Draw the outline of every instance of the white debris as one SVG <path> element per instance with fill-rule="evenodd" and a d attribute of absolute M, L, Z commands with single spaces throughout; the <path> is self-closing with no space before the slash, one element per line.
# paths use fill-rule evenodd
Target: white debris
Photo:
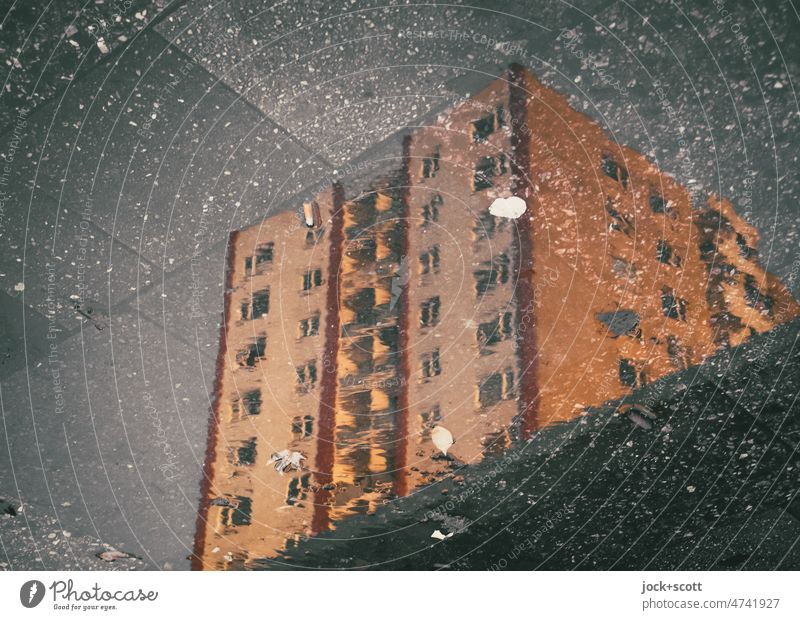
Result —
<path fill-rule="evenodd" d="M 490 213 L 495 216 L 512 219 L 516 219 L 522 215 L 526 210 L 526 204 L 523 199 L 515 196 L 504 198 L 498 198 L 494 200 L 489 209 Z"/>
<path fill-rule="evenodd" d="M 453 533 L 443 534 L 440 530 L 436 529 L 431 535 L 431 539 L 432 538 L 439 540 L 444 540 L 453 536 Z"/>
<path fill-rule="evenodd" d="M 21 292 L 25 290 L 25 286 L 23 282 L 19 282 L 14 286 L 14 290 L 18 292 Z"/>
<path fill-rule="evenodd" d="M 304 218 L 306 226 L 310 227 L 314 227 L 314 218 L 313 207 L 312 203 L 308 202 L 304 202 L 303 206 Z"/>
<path fill-rule="evenodd" d="M 441 450 L 446 457 L 449 448 L 455 443 L 451 432 L 445 428 L 437 425 L 431 432 L 431 438 L 437 449 Z"/>
<path fill-rule="evenodd" d="M 298 470 L 302 469 L 302 461 L 307 459 L 302 453 L 295 451 L 291 452 L 287 449 L 273 454 L 272 453 L 271 460 L 274 464 L 276 471 L 282 474 L 288 470 Z"/>
<path fill-rule="evenodd" d="M 98 48 L 102 54 L 106 54 L 110 52 L 110 48 L 107 45 L 103 37 L 100 37 L 97 41 L 97 46 Z"/>
<path fill-rule="evenodd" d="M 113 562 L 120 559 L 139 559 L 132 554 L 121 551 L 111 548 L 111 549 L 98 553 L 97 557 L 107 562 Z"/>

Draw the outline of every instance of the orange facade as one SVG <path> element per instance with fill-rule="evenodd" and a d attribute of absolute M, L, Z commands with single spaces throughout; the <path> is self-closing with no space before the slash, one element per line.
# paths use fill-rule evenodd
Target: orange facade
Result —
<path fill-rule="evenodd" d="M 331 528 L 351 514 L 366 513 L 487 455 L 498 454 L 545 425 L 565 420 L 678 369 L 697 364 L 721 346 L 734 345 L 797 315 L 798 305 L 781 283 L 758 266 L 756 231 L 737 216 L 729 202 L 712 197 L 707 205 L 694 204 L 688 191 L 637 152 L 617 144 L 595 122 L 570 108 L 565 99 L 518 66 L 481 92 L 407 136 L 400 169 L 359 192 L 337 185 L 289 213 L 280 213 L 232 237 L 230 278 L 205 492 L 199 520 L 195 566 L 205 568 L 248 568 L 276 561 L 292 542 Z M 525 198 L 528 211 L 515 221 L 489 214 L 493 199 L 514 195 Z M 285 450 L 303 454 L 302 469 L 278 473 L 271 454 Z M 456 441 L 445 459 L 431 442 L 430 433 L 437 424 L 451 431 Z"/>

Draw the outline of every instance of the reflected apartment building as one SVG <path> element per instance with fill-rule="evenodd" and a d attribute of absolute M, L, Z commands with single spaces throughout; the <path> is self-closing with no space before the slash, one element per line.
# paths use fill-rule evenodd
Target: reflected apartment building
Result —
<path fill-rule="evenodd" d="M 302 204 L 232 236 L 224 324 L 203 503 L 198 522 L 194 567 L 210 569 L 258 568 L 281 560 L 282 552 L 302 538 L 330 529 L 349 515 L 364 514 L 485 456 L 498 454 L 548 424 L 571 419 L 591 406 L 624 396 L 645 383 L 699 362 L 722 346 L 731 346 L 797 315 L 797 303 L 781 283 L 758 266 L 757 232 L 737 215 L 728 201 L 711 196 L 705 205 L 693 204 L 689 192 L 640 154 L 609 139 L 597 124 L 571 108 L 564 97 L 542 85 L 531 73 L 517 66 L 473 97 L 407 137 L 397 170 L 357 193 L 338 184 L 307 202 L 304 213 L 315 213 L 311 227 L 305 224 Z M 515 221 L 496 217 L 488 211 L 495 197 L 524 197 L 528 211 Z M 273 468 L 272 454 L 284 450 L 303 454 L 303 469 L 280 474 Z M 445 459 L 432 443 L 430 432 L 438 424 L 451 431 L 456 442 Z"/>

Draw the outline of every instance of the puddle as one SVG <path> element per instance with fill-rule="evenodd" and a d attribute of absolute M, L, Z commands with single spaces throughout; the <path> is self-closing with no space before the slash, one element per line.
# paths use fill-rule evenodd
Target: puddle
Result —
<path fill-rule="evenodd" d="M 711 197 L 706 205 L 693 204 L 689 192 L 632 150 L 616 145 L 592 122 L 518 67 L 498 81 L 430 126 L 413 132 L 406 140 L 400 168 L 364 189 L 336 185 L 296 208 L 232 235 L 226 313 L 217 377 L 217 394 L 196 543 L 195 569 L 256 569 L 306 538 L 332 529 L 352 515 L 366 514 L 532 436 L 540 427 L 569 419 L 669 373 L 694 365 L 721 347 L 735 344 L 798 315 L 797 304 L 781 283 L 758 266 L 756 231 L 737 216 L 729 202 Z M 494 200 L 512 195 L 525 199 L 528 210 L 515 220 L 490 214 Z M 455 442 L 444 455 L 434 444 L 431 431 L 438 426 L 451 432 Z M 654 422 L 634 412 L 642 429 Z"/>

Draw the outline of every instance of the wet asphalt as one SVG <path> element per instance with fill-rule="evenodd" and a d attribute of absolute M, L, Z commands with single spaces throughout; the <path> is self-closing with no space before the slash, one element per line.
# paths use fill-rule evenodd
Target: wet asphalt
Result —
<path fill-rule="evenodd" d="M 3 155 L 0 274 L 0 495 L 12 510 L 0 515 L 0 567 L 16 569 L 189 568 L 221 318 L 227 234 L 289 208 L 339 177 L 355 187 L 393 168 L 404 128 L 420 124 L 484 85 L 512 62 L 522 62 L 620 141 L 642 152 L 698 194 L 725 194 L 760 232 L 761 263 L 798 295 L 798 105 L 796 91 L 800 18 L 789 2 L 725 3 L 591 1 L 578 8 L 562 2 L 449 3 L 445 6 L 387 6 L 370 0 L 351 3 L 107 2 L 3 3 L 1 38 L 3 90 L 0 96 L 0 151 Z M 335 534 L 358 542 L 304 541 L 286 563 L 352 569 L 395 559 L 392 568 L 799 568 L 800 512 L 797 507 L 798 369 L 796 321 L 757 339 L 764 346 L 749 358 L 751 344 L 646 389 L 664 389 L 651 399 L 659 422 L 646 429 L 608 407 L 565 427 L 547 430 L 493 476 L 490 462 L 345 526 Z M 95 555 L 112 546 L 140 557 L 106 564 Z M 386 558 L 386 528 L 394 530 L 392 558 Z M 431 546 L 435 529 L 454 535 Z"/>

